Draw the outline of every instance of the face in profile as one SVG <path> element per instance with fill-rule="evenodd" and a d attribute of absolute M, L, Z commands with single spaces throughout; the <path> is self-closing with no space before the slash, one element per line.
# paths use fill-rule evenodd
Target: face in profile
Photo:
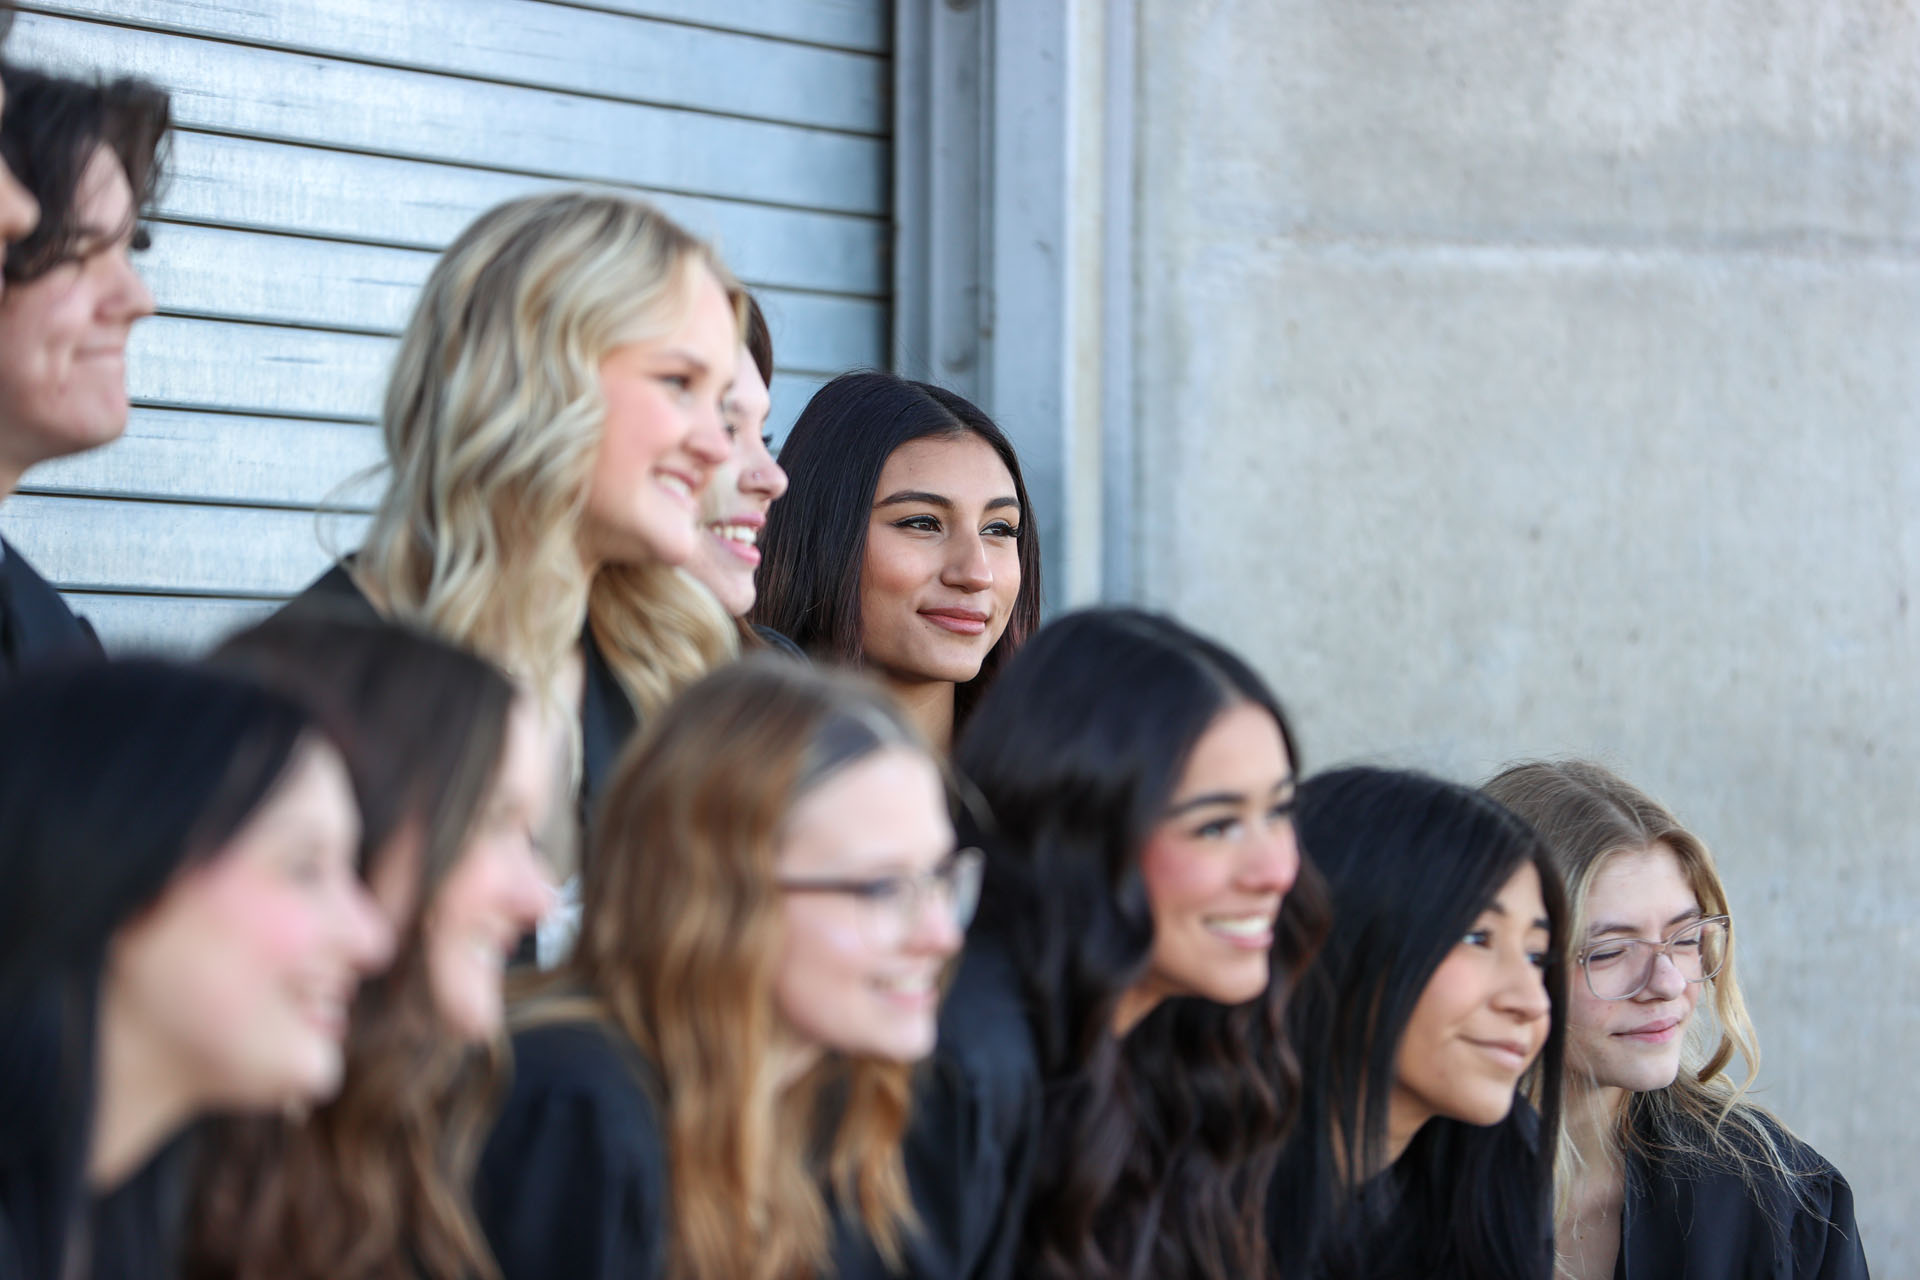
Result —
<path fill-rule="evenodd" d="M 979 864 L 957 859 L 940 776 L 929 758 L 917 750 L 895 747 L 878 751 L 831 776 L 794 805 L 778 855 L 777 874 L 786 891 L 783 909 L 784 935 L 775 992 L 776 1008 L 789 1033 L 801 1046 L 898 1061 L 920 1059 L 934 1048 L 941 972 L 962 943 L 962 916 L 970 916 Z"/>
<path fill-rule="evenodd" d="M 30 193 L 21 185 L 4 160 L 0 158 L 0 257 L 4 256 L 5 249 L 30 234 L 38 220 L 39 212 L 37 204 Z M 4 118 L 6 98 L 4 81 L 0 81 L 0 118 Z M 0 276 L 0 298 L 4 298 L 5 280 Z"/>
<path fill-rule="evenodd" d="M 325 1098 L 339 1087 L 349 1007 L 361 979 L 389 959 L 392 930 L 354 871 L 360 821 L 345 766 L 333 748 L 311 738 L 299 747 L 280 783 L 226 846 L 180 873 L 152 906 L 121 929 L 111 944 L 103 993 L 103 1024 L 124 1029 L 157 1066 L 195 1081 L 206 1106 L 260 1109 Z"/>
<path fill-rule="evenodd" d="M 743 348 L 739 351 L 736 378 L 726 404 L 728 428 L 732 441 L 732 455 L 714 469 L 702 499 L 700 534 L 688 569 L 734 617 L 746 615 L 756 599 L 754 575 L 762 556 L 756 544 L 772 504 L 787 491 L 788 477 L 771 456 L 764 430 L 771 406 L 769 391 L 749 353 Z"/>
<path fill-rule="evenodd" d="M 1600 865 L 1586 894 L 1584 912 L 1588 925 L 1575 954 L 1585 958 L 1569 985 L 1568 1060 L 1576 1080 L 1635 1091 L 1662 1089 L 1673 1083 L 1679 1071 L 1681 1049 L 1704 986 L 1688 980 L 1685 965 L 1698 977 L 1701 949 L 1684 938 L 1670 956 L 1656 958 L 1648 969 L 1641 949 L 1621 945 L 1636 938 L 1661 943 L 1702 918 L 1701 905 L 1676 853 L 1663 841 L 1647 849 L 1615 852 Z M 1646 983 L 1630 998 L 1605 1001 L 1594 994 L 1590 979 L 1609 993 Z"/>
<path fill-rule="evenodd" d="M 473 1041 L 489 1039 L 500 1031 L 503 1015 L 502 986 L 506 964 L 520 940 L 552 906 L 553 890 L 536 835 L 545 824 L 553 786 L 553 760 L 544 721 L 535 702 L 524 695 L 513 704 L 498 773 L 482 805 L 473 834 L 428 907 L 422 922 L 430 984 L 440 1017 L 457 1034 Z"/>
<path fill-rule="evenodd" d="M 895 682 L 967 682 L 974 678 L 1008 624 L 1021 584 L 1019 542 L 1023 517 L 1011 474 L 993 447 L 975 433 L 961 434 L 912 440 L 893 451 L 882 469 L 871 510 L 860 583 L 861 642 L 866 662 Z"/>
<path fill-rule="evenodd" d="M 1408 1136 L 1430 1117 L 1441 1116 L 1476 1125 L 1495 1124 L 1509 1114 L 1520 1079 L 1543 1047 L 1549 1031 L 1550 1007 L 1544 972 L 1553 942 L 1537 869 L 1529 862 L 1513 874 L 1428 979 L 1404 1031 L 1395 1061 L 1395 1081 L 1390 1094 L 1390 1129 Z"/>
<path fill-rule="evenodd" d="M 674 330 L 658 340 L 627 343 L 613 348 L 600 363 L 599 375 L 606 415 L 589 488 L 582 537 L 587 555 L 597 563 L 683 565 L 694 552 L 701 497 L 713 470 L 731 454 L 721 406 L 735 378 L 740 343 L 734 312 L 718 280 L 703 266 L 692 273 L 689 296 Z"/>
<path fill-rule="evenodd" d="M 1292 820 L 1295 775 L 1278 724 L 1265 708 L 1243 701 L 1223 711 L 1197 741 L 1162 818 L 1141 852 L 1141 873 L 1153 914 L 1154 942 L 1147 981 L 1151 996 L 1194 995 L 1228 1005 L 1255 999 L 1267 985 L 1275 925 L 1285 895 L 1298 875 L 1300 860 Z"/>
<path fill-rule="evenodd" d="M 128 413 L 125 355 L 131 327 L 154 310 L 153 298 L 130 260 L 136 213 L 126 175 L 111 151 L 99 145 L 80 174 L 73 212 L 83 233 L 74 256 L 31 281 L 9 287 L 0 302 L 0 424 L 34 458 L 45 459 L 87 450 L 113 441 L 125 430 Z"/>

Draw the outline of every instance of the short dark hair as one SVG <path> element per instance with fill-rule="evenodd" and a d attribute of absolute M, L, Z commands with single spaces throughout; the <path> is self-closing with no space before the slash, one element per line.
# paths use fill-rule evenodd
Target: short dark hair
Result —
<path fill-rule="evenodd" d="M 955 725 L 957 733 L 978 697 L 1039 624 L 1042 597 L 1038 523 L 1012 442 L 977 406 L 950 390 L 876 370 L 841 374 L 815 394 L 789 433 L 778 458 L 790 479 L 790 491 L 772 508 L 761 541 L 764 559 L 757 576 L 758 595 L 750 620 L 787 636 L 813 656 L 857 666 L 863 657 L 860 590 L 869 517 L 885 461 L 901 446 L 918 439 L 977 436 L 994 449 L 1012 479 L 1020 509 L 1018 548 L 1021 582 L 1007 627 L 974 679 L 955 689 Z"/>
<path fill-rule="evenodd" d="M 75 205 L 81 179 L 96 147 L 105 145 L 119 161 L 132 191 L 135 247 L 145 248 L 145 235 L 138 224 L 150 213 L 164 178 L 166 145 L 172 121 L 168 93 L 148 81 L 132 78 L 88 82 L 0 64 L 8 96 L 4 118 L 0 120 L 0 157 L 40 204 L 40 220 L 33 233 L 7 249 L 4 270 L 8 284 L 25 284 L 92 248 L 89 240 L 101 230 L 81 225 Z"/>
<path fill-rule="evenodd" d="M 744 343 L 762 379 L 771 388 L 774 373 L 774 357 L 771 333 L 764 314 L 755 297 L 750 292 L 745 294 L 746 312 Z"/>

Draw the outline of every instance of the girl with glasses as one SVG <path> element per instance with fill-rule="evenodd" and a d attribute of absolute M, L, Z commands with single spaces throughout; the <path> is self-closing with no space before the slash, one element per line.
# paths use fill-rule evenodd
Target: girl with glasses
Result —
<path fill-rule="evenodd" d="M 1291 825 L 1297 756 L 1276 697 L 1239 657 L 1165 618 L 1129 609 L 1094 609 L 1052 623 L 1015 655 L 973 713 L 954 758 L 984 803 L 967 836 L 988 852 L 979 924 L 948 1001 L 940 1049 L 920 1099 L 909 1163 L 924 1234 L 913 1243 L 913 1277 L 1014 1277 L 1048 1280 L 1150 1276 L 1221 1280 L 1265 1274 L 1259 1207 L 1293 1101 L 1290 1077 L 1265 1069 L 1278 1058 L 1279 1012 L 1321 925 L 1317 883 L 1301 861 Z"/>
<path fill-rule="evenodd" d="M 513 1088 L 482 1158 L 475 1203 L 506 1279 L 696 1277 L 793 1280 L 822 1274 L 849 1240 L 896 1262 L 912 1222 L 901 1150 L 913 1064 L 933 1049 L 942 978 L 974 906 L 979 859 L 956 848 L 941 774 L 925 744 L 874 687 L 763 654 L 709 676 L 667 707 L 615 773 L 586 864 L 582 929 L 572 958 L 516 1011 Z"/>
<path fill-rule="evenodd" d="M 1573 920 L 1566 1087 L 1566 1127 L 1556 1162 L 1557 1274 L 1577 1280 L 1631 1280 L 1672 1275 L 1708 1280 L 1866 1277 L 1849 1186 L 1834 1168 L 1744 1096 L 1760 1062 L 1758 1044 L 1735 978 L 1729 905 L 1713 860 L 1703 843 L 1653 799 L 1597 764 L 1574 762 L 1517 764 L 1498 775 L 1484 789 L 1534 824 L 1567 877 Z M 1746 1065 L 1740 1080 L 1728 1074 L 1735 1057 Z"/>
<path fill-rule="evenodd" d="M 1551 1262 L 1551 1136 L 1557 1132 L 1562 1035 L 1564 907 L 1559 878 L 1539 840 L 1509 812 L 1467 788 L 1415 773 L 1351 767 L 1315 777 L 1301 789 L 1299 838 L 1331 887 L 1333 929 L 1289 1010 L 1288 1033 L 1302 1061 L 1301 1113 L 1273 1181 L 1269 1238 L 1283 1280 L 1544 1280 Z M 1545 1080 L 1537 1114 L 1521 1098 L 1530 1072 Z"/>

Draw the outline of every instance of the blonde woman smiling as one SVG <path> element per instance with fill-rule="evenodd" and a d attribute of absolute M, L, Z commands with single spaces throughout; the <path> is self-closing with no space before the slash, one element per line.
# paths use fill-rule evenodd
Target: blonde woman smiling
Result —
<path fill-rule="evenodd" d="M 644 201 L 611 194 L 565 192 L 510 202 L 483 215 L 446 251 L 427 282 L 403 338 L 385 400 L 383 426 L 392 480 L 360 552 L 309 590 L 310 598 L 360 597 L 381 613 L 413 620 L 490 658 L 533 685 L 553 707 L 578 708 L 583 813 L 639 716 L 655 712 L 675 691 L 738 649 L 734 629 L 712 596 L 677 569 L 695 553 L 700 497 L 714 468 L 731 456 L 722 405 L 735 377 L 741 338 L 737 286 L 712 250 Z"/>
<path fill-rule="evenodd" d="M 1733 921 L 1724 888 L 1707 847 L 1652 798 L 1598 765 L 1578 761 L 1514 765 L 1484 789 L 1533 824 L 1565 873 L 1574 923 L 1567 1040 L 1564 1137 L 1556 1164 L 1558 1274 L 1578 1280 L 1636 1280 L 1683 1275 L 1693 1280 L 1863 1280 L 1867 1273 L 1849 1186 L 1837 1170 L 1744 1096 L 1759 1062 L 1758 1044 L 1733 972 Z M 1748 1073 L 1737 1081 L 1727 1071 L 1738 1055 Z"/>

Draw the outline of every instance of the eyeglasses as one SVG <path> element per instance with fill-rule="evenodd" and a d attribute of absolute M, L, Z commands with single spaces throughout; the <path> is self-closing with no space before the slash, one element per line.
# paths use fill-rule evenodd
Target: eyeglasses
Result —
<path fill-rule="evenodd" d="M 1645 939 L 1610 939 L 1592 945 L 1580 953 L 1577 961 L 1585 973 L 1588 987 L 1596 998 L 1609 1001 L 1627 1000 L 1641 993 L 1651 981 L 1658 958 L 1665 955 L 1688 984 L 1696 984 L 1715 977 L 1726 962 L 1730 937 L 1730 916 L 1721 915 L 1703 918 L 1685 925 L 1661 943 Z"/>
<path fill-rule="evenodd" d="M 778 880 L 779 887 L 786 892 L 835 894 L 851 898 L 857 907 L 865 936 L 871 946 L 896 946 L 910 936 L 929 902 L 938 904 L 948 920 L 963 931 L 971 921 L 978 905 L 983 874 L 983 855 L 977 847 L 956 850 L 932 870 L 914 875 L 895 875 L 865 879 L 801 878 Z"/>

